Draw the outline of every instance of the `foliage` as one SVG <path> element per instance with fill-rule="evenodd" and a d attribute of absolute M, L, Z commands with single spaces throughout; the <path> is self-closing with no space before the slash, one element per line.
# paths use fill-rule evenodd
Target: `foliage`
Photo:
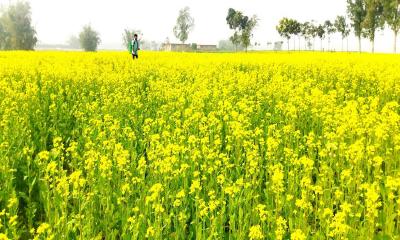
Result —
<path fill-rule="evenodd" d="M 317 26 L 316 29 L 316 34 L 321 40 L 325 38 L 326 34 L 326 29 L 324 25 L 321 24 Z"/>
<path fill-rule="evenodd" d="M 310 22 L 303 22 L 305 23 L 301 23 L 300 27 L 301 31 L 300 33 L 301 35 L 305 40 L 308 47 L 309 49 L 312 46 L 310 42 L 310 38 L 311 39 L 315 37 L 313 28 L 314 28 L 313 24 Z"/>
<path fill-rule="evenodd" d="M 256 16 L 251 17 L 253 18 L 248 18 L 247 16 L 243 19 L 242 23 L 241 42 L 243 46 L 246 50 L 247 52 L 247 48 L 251 45 L 251 37 L 253 36 L 252 33 L 257 24 L 258 20 Z"/>
<path fill-rule="evenodd" d="M 361 38 L 363 34 L 363 23 L 365 19 L 367 13 L 366 12 L 365 0 L 347 0 L 347 10 L 349 17 L 351 21 L 351 25 L 353 28 L 355 36 L 359 39 L 359 50 L 361 53 Z"/>
<path fill-rule="evenodd" d="M 300 32 L 302 36 L 306 39 L 308 39 L 312 37 L 311 34 L 312 31 L 311 30 L 312 27 L 310 22 L 303 22 L 305 23 L 301 23 L 300 28 Z"/>
<path fill-rule="evenodd" d="M 346 18 L 343 16 L 337 16 L 336 20 L 335 18 L 334 26 L 337 32 L 341 34 L 342 39 L 346 38 L 348 37 L 350 33 L 350 29 L 348 23 L 347 25 Z"/>
<path fill-rule="evenodd" d="M 382 29 L 384 25 L 383 10 L 383 6 L 381 1 L 379 0 L 365 0 L 365 4 L 366 14 L 364 21 L 362 23 L 362 27 L 363 27 L 365 31 L 363 33 L 364 37 L 367 37 L 372 43 L 372 52 L 374 52 L 374 43 L 376 30 L 381 29 Z"/>
<path fill-rule="evenodd" d="M 12 49 L 21 50 L 33 50 L 37 42 L 36 31 L 32 25 L 31 14 L 31 8 L 29 2 L 23 2 L 19 1 L 14 4 L 9 6 L 5 11 L 1 13 L 0 20 L 0 50 L 8 50 Z"/>
<path fill-rule="evenodd" d="M 324 23 L 325 32 L 328 38 L 328 49 L 327 49 L 328 51 L 331 50 L 330 47 L 330 38 L 331 34 L 335 33 L 336 31 L 336 29 L 333 24 L 330 20 L 326 20 Z"/>
<path fill-rule="evenodd" d="M 276 53 L 225 54 L 158 53 L 144 52 L 140 63 L 133 62 L 128 54 L 115 52 L 85 53 L 41 52 L 0 52 L 0 239 L 283 239 L 396 239 L 400 234 L 398 223 L 400 216 L 400 83 L 398 79 L 399 55 L 388 55 L 305 53 L 280 54 Z"/>
<path fill-rule="evenodd" d="M 237 49 L 240 48 L 242 46 L 241 43 L 241 38 L 240 34 L 236 31 L 234 33 L 229 39 L 235 47 L 235 51 L 239 50 Z"/>
<path fill-rule="evenodd" d="M 250 47 L 251 43 L 252 32 L 256 26 L 258 22 L 258 20 L 256 16 L 254 14 L 254 16 L 250 18 L 248 16 L 242 15 L 244 14 L 231 8 L 228 10 L 228 14 L 226 18 L 227 24 L 229 25 L 230 29 L 234 30 L 234 34 L 230 37 L 231 42 L 235 45 L 237 50 L 239 45 L 242 45 L 246 50 L 246 52 L 249 45 Z"/>
<path fill-rule="evenodd" d="M 86 51 L 96 51 L 99 43 L 101 42 L 99 35 L 95 30 L 94 31 L 90 25 L 85 25 L 87 26 L 84 26 L 82 31 L 79 35 L 79 39 L 81 46 L 81 48 L 85 50 Z"/>
<path fill-rule="evenodd" d="M 341 34 L 342 40 L 342 52 L 343 50 L 343 42 L 346 37 L 347 39 L 350 34 L 350 27 L 346 21 L 346 20 L 345 16 L 337 16 L 334 23 L 334 26 L 337 32 Z M 347 52 L 348 50 L 348 40 L 347 42 Z"/>
<path fill-rule="evenodd" d="M 67 42 L 68 46 L 74 49 L 79 49 L 81 47 L 80 44 L 79 38 L 77 36 L 71 35 L 73 36 L 70 36 Z"/>
<path fill-rule="evenodd" d="M 383 6 L 383 15 L 384 19 L 393 31 L 397 34 L 400 29 L 400 1 L 398 0 L 382 0 Z"/>
<path fill-rule="evenodd" d="M 325 32 L 328 36 L 336 32 L 336 30 L 334 26 L 330 20 L 326 20 L 324 23 Z"/>
<path fill-rule="evenodd" d="M 2 22 L 0 19 L 0 50 L 10 49 L 11 47 L 11 45 L 9 39 L 9 33 L 7 33 L 5 27 L 4 27 Z"/>
<path fill-rule="evenodd" d="M 188 38 L 190 32 L 193 30 L 194 26 L 194 20 L 191 16 L 190 14 L 190 10 L 189 6 L 184 8 L 179 11 L 179 15 L 177 19 L 176 24 L 173 30 L 175 37 L 181 41 L 183 43 L 185 43 Z"/>
<path fill-rule="evenodd" d="M 289 48 L 289 42 L 290 38 L 297 35 L 301 33 L 301 25 L 297 20 L 286 18 L 282 18 L 276 28 L 280 36 L 286 38 L 288 42 L 288 50 Z"/>
<path fill-rule="evenodd" d="M 291 24 L 291 20 L 287 18 L 282 18 L 279 22 L 279 23 L 276 27 L 276 29 L 278 33 L 281 37 L 286 38 L 288 41 L 291 37 L 291 29 L 290 31 Z"/>
<path fill-rule="evenodd" d="M 398 0 L 382 0 L 383 6 L 383 15 L 384 19 L 394 33 L 395 37 L 394 38 L 394 53 L 396 53 L 396 48 L 397 36 L 400 29 L 400 1 Z"/>
<path fill-rule="evenodd" d="M 307 35 L 311 38 L 315 39 L 318 35 L 318 25 L 317 27 L 313 21 L 309 24 L 308 28 L 308 32 Z"/>

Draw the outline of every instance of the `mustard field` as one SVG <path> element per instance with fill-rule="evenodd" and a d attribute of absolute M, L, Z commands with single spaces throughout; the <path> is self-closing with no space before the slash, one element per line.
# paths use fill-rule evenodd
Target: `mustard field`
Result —
<path fill-rule="evenodd" d="M 134 62 L 129 54 L 122 52 L 76 53 L 49 52 L 0 52 L 0 239 L 303 239 L 399 239 L 400 233 L 400 56 L 338 53 L 184 53 L 158 53 L 144 52 Z"/>

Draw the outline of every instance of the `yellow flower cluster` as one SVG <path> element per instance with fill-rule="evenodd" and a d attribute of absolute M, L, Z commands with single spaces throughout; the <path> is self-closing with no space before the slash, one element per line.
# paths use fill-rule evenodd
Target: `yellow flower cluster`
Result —
<path fill-rule="evenodd" d="M 76 52 L 0 52 L 0 239 L 312 239 L 400 239 L 400 72 L 400 56 L 394 55 L 302 52 L 296 53 L 239 53 L 213 54 L 144 52 L 140 61 L 132 61 L 129 55 L 121 52 L 80 53 Z"/>

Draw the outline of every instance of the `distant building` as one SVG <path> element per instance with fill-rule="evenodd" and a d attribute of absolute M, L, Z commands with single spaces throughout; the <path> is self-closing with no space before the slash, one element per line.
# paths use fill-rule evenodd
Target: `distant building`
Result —
<path fill-rule="evenodd" d="M 200 51 L 204 51 L 208 52 L 217 51 L 217 45 L 197 45 L 197 50 Z"/>
<path fill-rule="evenodd" d="M 165 43 L 163 44 L 162 45 L 161 50 L 166 51 L 191 51 L 191 45 L 189 44 L 183 44 L 169 43 Z"/>
<path fill-rule="evenodd" d="M 164 51 L 202 51 L 206 52 L 217 51 L 217 45 L 204 45 L 190 44 L 186 44 L 168 43 L 164 43 L 163 45 L 162 43 L 161 50 Z M 197 46 L 195 48 L 194 50 L 193 46 Z"/>

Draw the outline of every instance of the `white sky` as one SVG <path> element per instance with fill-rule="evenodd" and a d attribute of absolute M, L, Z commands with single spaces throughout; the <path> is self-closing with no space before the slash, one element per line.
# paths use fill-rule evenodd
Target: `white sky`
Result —
<path fill-rule="evenodd" d="M 102 41 L 101 48 L 117 47 L 121 45 L 122 32 L 124 28 L 142 29 L 144 39 L 162 42 L 168 37 L 173 42 L 178 42 L 173 35 L 172 30 L 180 9 L 186 6 L 190 7 L 191 13 L 195 20 L 195 27 L 187 42 L 195 42 L 201 44 L 217 44 L 220 39 L 228 39 L 231 34 L 225 19 L 229 7 L 242 11 L 249 16 L 256 14 L 259 19 L 259 24 L 254 33 L 253 42 L 261 42 L 264 46 L 268 42 L 276 41 L 281 39 L 275 30 L 275 26 L 282 17 L 290 17 L 302 21 L 316 20 L 318 22 L 322 22 L 328 19 L 333 20 L 338 15 L 346 15 L 346 0 L 221 0 L 147 0 L 141 1 L 121 0 L 27 0 L 31 3 L 33 23 L 37 31 L 39 41 L 45 43 L 65 43 L 69 36 L 73 34 L 77 35 L 84 24 L 90 23 L 94 29 L 100 33 Z M 389 31 L 385 31 L 385 35 L 378 33 L 376 39 L 376 51 L 388 51 L 392 49 L 393 34 Z M 339 38 L 332 40 L 335 49 L 339 49 L 341 45 Z M 353 36 L 350 40 L 350 49 L 357 49 Z M 0 0 L 0 5 L 6 5 L 17 0 Z M 371 48 L 366 40 L 363 47 L 366 51 Z M 317 48 L 319 48 L 319 41 L 317 41 Z"/>

